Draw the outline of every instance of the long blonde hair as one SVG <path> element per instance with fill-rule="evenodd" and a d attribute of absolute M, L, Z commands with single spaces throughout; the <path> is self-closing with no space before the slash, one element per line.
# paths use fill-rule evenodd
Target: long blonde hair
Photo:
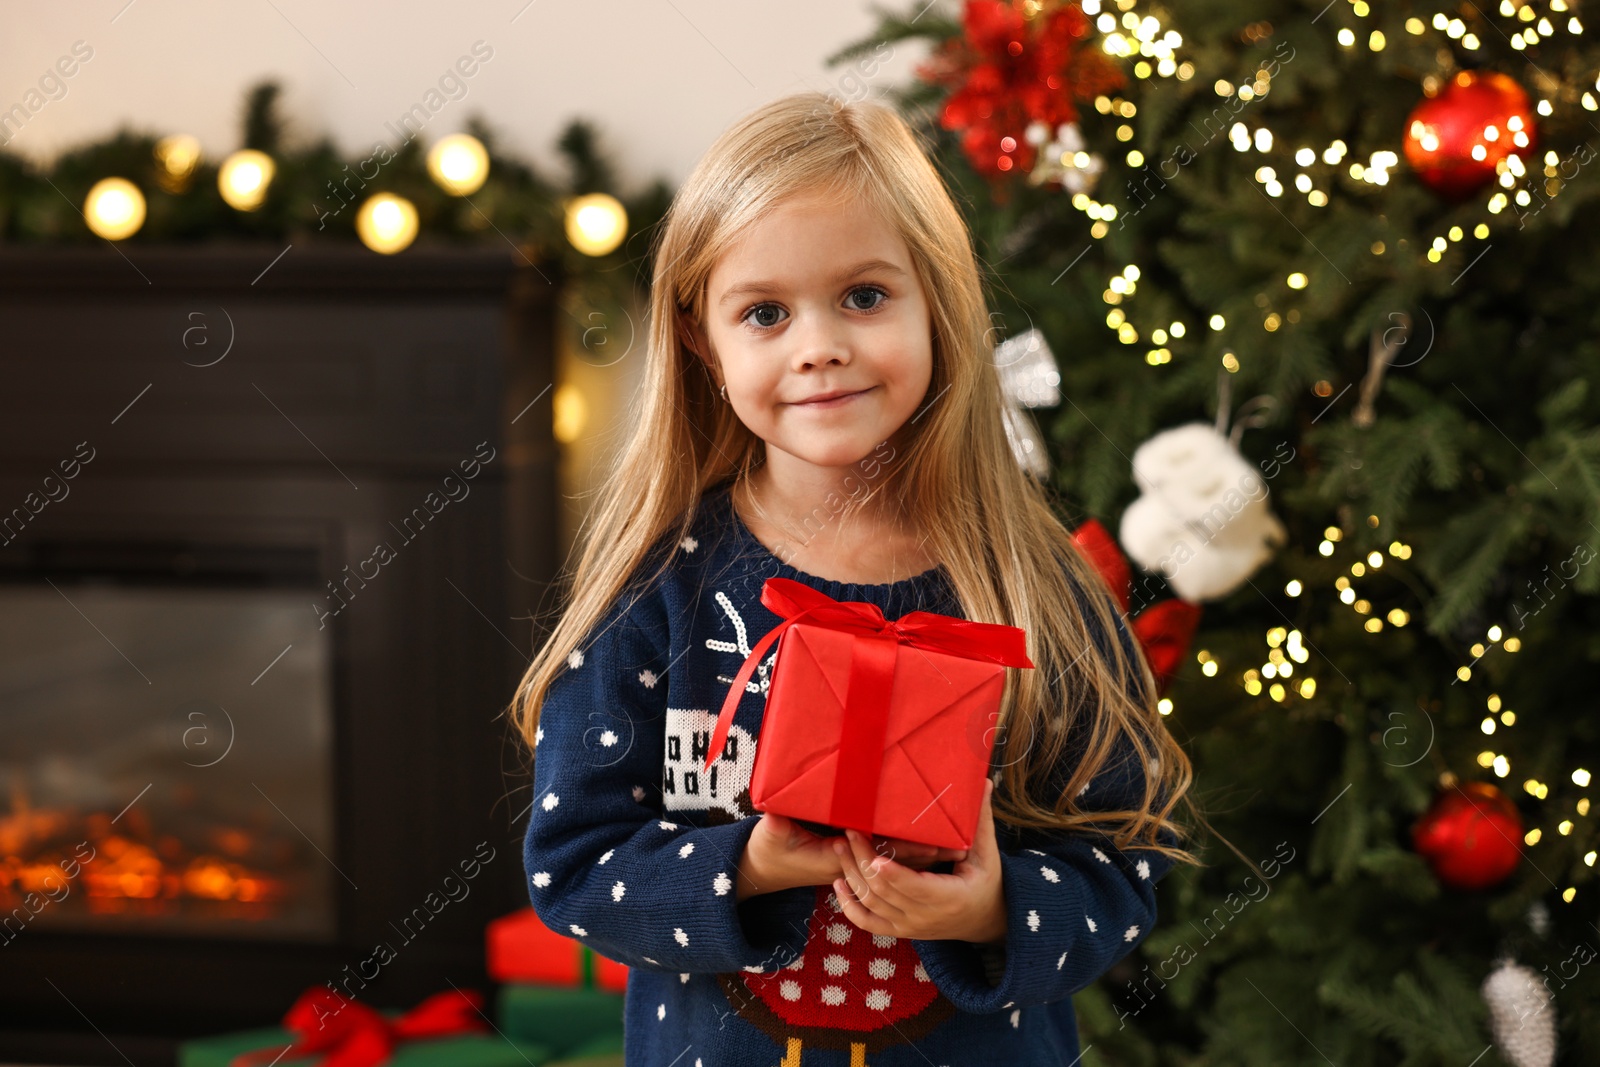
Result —
<path fill-rule="evenodd" d="M 1180 862 L 1200 863 L 1190 852 L 1157 841 L 1163 829 L 1180 842 L 1190 831 L 1169 817 L 1181 799 L 1204 825 L 1188 794 L 1193 776 L 1190 760 L 1158 715 L 1156 683 L 1142 654 L 1129 657 L 1115 634 L 1117 606 L 1100 576 L 1077 550 L 1041 486 L 1016 462 L 1006 435 L 988 311 L 968 230 L 951 195 L 909 125 L 890 108 L 870 101 L 844 102 L 821 92 L 802 92 L 773 101 L 738 120 L 717 139 L 677 193 L 656 237 L 644 376 L 630 408 L 630 435 L 597 493 L 561 620 L 528 667 L 510 707 L 530 758 L 544 695 L 570 654 L 623 595 L 658 545 L 670 545 L 651 581 L 669 567 L 693 524 L 702 494 L 730 480 L 739 488 L 765 459 L 764 445 L 719 398 L 707 366 L 686 345 L 680 319 L 702 324 L 711 269 L 743 231 L 789 198 L 824 191 L 863 197 L 905 241 L 926 296 L 932 327 L 932 377 L 927 400 L 876 490 L 911 529 L 927 533 L 926 550 L 946 571 L 966 617 L 1024 628 L 1034 670 L 1010 670 L 1001 706 L 1002 779 L 992 798 L 996 817 L 1014 826 L 1063 831 L 1084 828 L 1112 836 L 1118 848 L 1136 842 Z M 1124 737 L 1146 771 L 1144 796 L 1133 810 L 1082 812 L 1074 798 L 1103 768 Z M 1094 628 L 1108 637 L 1110 658 L 1081 654 L 1094 640 L 1073 584 L 1090 592 Z M 1083 754 L 1064 786 L 1050 774 L 1080 744 Z"/>

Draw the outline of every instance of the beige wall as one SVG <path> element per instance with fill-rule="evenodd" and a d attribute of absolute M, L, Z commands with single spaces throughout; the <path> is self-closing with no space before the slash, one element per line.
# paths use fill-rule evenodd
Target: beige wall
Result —
<path fill-rule="evenodd" d="M 468 112 L 479 110 L 504 133 L 507 149 L 537 163 L 553 163 L 553 141 L 566 121 L 581 116 L 598 122 L 630 188 L 656 175 L 678 181 L 717 133 L 736 116 L 786 91 L 838 87 L 849 68 L 823 69 L 822 57 L 867 33 L 875 22 L 864 0 L 807 0 L 801 4 L 736 0 L 623 0 L 619 3 L 580 3 L 575 0 L 481 0 L 315 3 L 310 1 L 110 0 L 64 4 L 34 0 L 8 0 L 0 9 L 0 110 L 9 109 L 80 39 L 94 54 L 65 82 L 65 95 L 46 103 L 14 136 L 9 149 L 43 160 L 76 143 L 102 138 L 119 124 L 196 135 L 211 155 L 238 148 L 238 113 L 247 87 L 267 75 L 281 79 L 287 115 L 304 135 L 330 134 L 345 152 L 364 151 L 480 39 L 494 54 L 428 123 L 427 138 L 459 130 Z M 868 82 L 882 86 L 900 81 L 924 50 L 904 44 Z"/>

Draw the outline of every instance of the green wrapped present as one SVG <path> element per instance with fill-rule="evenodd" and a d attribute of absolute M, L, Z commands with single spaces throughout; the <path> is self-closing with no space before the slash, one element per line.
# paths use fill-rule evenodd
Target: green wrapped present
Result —
<path fill-rule="evenodd" d="M 623 995 L 599 990 L 513 984 L 502 986 L 498 994 L 496 1012 L 499 1029 L 513 1040 L 544 1046 L 555 1056 L 564 1058 L 576 1055 L 578 1050 L 603 1039 L 615 1039 L 618 1052 L 623 1031 Z"/>
<path fill-rule="evenodd" d="M 552 1058 L 549 1049 L 539 1044 L 515 1041 L 496 1035 L 471 1034 L 462 1036 L 410 1041 L 398 1045 L 383 1067 L 527 1067 L 531 1063 L 542 1067 Z M 236 1057 L 261 1049 L 282 1047 L 295 1039 L 295 1033 L 281 1028 L 263 1028 L 186 1042 L 180 1048 L 179 1067 L 229 1067 Z M 286 1057 L 277 1061 L 276 1067 L 313 1067 L 327 1058 L 324 1052 L 306 1056 Z"/>
<path fill-rule="evenodd" d="M 618 1033 L 597 1037 L 573 1049 L 557 1061 L 553 1061 L 546 1067 L 625 1067 L 623 1035 Z"/>

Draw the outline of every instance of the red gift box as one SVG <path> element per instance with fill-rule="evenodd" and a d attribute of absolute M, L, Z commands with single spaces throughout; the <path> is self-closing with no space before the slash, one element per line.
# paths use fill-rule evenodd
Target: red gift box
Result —
<path fill-rule="evenodd" d="M 594 952 L 574 939 L 549 929 L 530 907 L 490 921 L 486 928 L 486 968 L 492 979 L 501 982 L 520 982 L 569 987 L 591 986 L 624 993 L 627 983 L 628 967 Z"/>
<path fill-rule="evenodd" d="M 937 846 L 970 849 L 976 832 L 1006 666 L 1030 668 L 1023 629 L 916 611 L 891 621 L 872 603 L 838 601 L 800 582 L 775 576 L 763 583 L 762 603 L 785 619 L 756 643 L 731 685 L 711 739 L 705 769 L 720 755 L 747 681 L 771 644 L 783 636 L 772 672 L 750 786 L 752 804 L 757 810 Z"/>

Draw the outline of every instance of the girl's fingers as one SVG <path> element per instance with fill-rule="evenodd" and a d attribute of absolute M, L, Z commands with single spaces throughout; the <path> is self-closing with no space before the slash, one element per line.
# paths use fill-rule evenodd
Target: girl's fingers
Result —
<path fill-rule="evenodd" d="M 993 779 L 987 779 L 980 810 L 980 818 L 972 848 L 963 865 L 966 870 L 988 871 L 999 867 L 999 852 L 992 806 Z"/>
<path fill-rule="evenodd" d="M 884 920 L 862 904 L 855 896 L 845 879 L 841 878 L 835 881 L 834 886 L 835 896 L 840 904 L 842 912 L 850 922 L 858 928 L 870 933 L 893 936 L 893 929 Z"/>
<path fill-rule="evenodd" d="M 934 858 L 938 850 L 932 846 L 896 838 L 874 836 L 871 840 L 874 850 L 903 863 L 908 859 Z"/>
<path fill-rule="evenodd" d="M 890 837 L 873 837 L 872 842 L 874 851 L 892 858 L 903 865 L 915 867 L 943 862 L 959 862 L 967 856 L 968 850 L 929 845 Z"/>
<path fill-rule="evenodd" d="M 852 862 L 846 865 L 846 874 L 855 878 L 854 884 L 863 886 L 863 902 L 873 907 L 873 898 L 879 899 L 895 912 L 903 912 L 909 903 L 898 882 L 905 873 L 905 868 L 873 851 L 866 836 L 851 830 L 846 832 L 850 845 Z"/>
<path fill-rule="evenodd" d="M 857 904 L 884 922 L 892 924 L 901 921 L 905 918 L 904 910 L 887 901 L 878 890 L 878 879 L 867 879 L 853 866 L 847 866 L 841 878 Z"/>

